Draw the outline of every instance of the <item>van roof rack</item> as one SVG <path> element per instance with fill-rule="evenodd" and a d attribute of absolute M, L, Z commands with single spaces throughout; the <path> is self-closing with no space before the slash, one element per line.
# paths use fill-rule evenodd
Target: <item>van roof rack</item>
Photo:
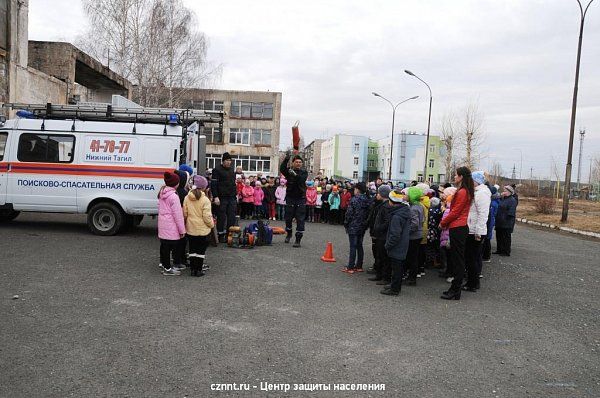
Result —
<path fill-rule="evenodd" d="M 16 110 L 22 110 L 30 113 L 25 117 L 45 119 L 75 119 L 87 121 L 100 121 L 146 123 L 154 123 L 158 124 L 175 123 L 187 126 L 195 122 L 201 125 L 216 123 L 223 124 L 224 111 L 214 111 L 190 109 L 166 108 L 124 107 L 118 107 L 111 104 L 103 104 L 57 105 L 49 103 L 45 104 L 5 103 L 1 107 Z M 172 115 L 177 115 L 174 119 Z"/>

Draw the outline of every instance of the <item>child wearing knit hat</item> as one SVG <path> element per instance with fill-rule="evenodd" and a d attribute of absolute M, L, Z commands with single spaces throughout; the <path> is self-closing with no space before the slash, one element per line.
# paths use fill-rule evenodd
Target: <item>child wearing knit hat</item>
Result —
<path fill-rule="evenodd" d="M 189 244 L 189 256 L 191 271 L 191 276 L 199 277 L 204 275 L 203 270 L 205 255 L 209 242 L 209 236 L 214 225 L 211 208 L 211 203 L 205 192 L 208 182 L 205 177 L 199 176 L 193 176 L 192 188 L 184 200 L 183 209 L 183 213 L 185 222 L 187 237 Z"/>

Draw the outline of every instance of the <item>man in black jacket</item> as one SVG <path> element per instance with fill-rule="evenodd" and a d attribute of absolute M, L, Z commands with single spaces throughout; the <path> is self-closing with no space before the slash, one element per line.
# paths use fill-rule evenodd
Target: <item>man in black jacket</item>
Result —
<path fill-rule="evenodd" d="M 290 158 L 290 154 L 288 151 L 280 167 L 280 172 L 284 175 L 287 180 L 286 197 L 286 211 L 285 215 L 287 236 L 284 242 L 289 243 L 291 239 L 293 230 L 292 225 L 292 220 L 296 218 L 296 231 L 294 247 L 300 247 L 300 243 L 305 229 L 306 201 L 306 182 L 308 175 L 306 170 L 302 169 L 303 161 L 299 155 L 295 155 L 292 159 L 292 166 L 290 169 L 288 165 Z"/>
<path fill-rule="evenodd" d="M 408 204 L 404 202 L 402 192 L 398 189 L 389 193 L 389 203 L 391 206 L 389 213 L 390 220 L 386 238 L 385 248 L 391 265 L 392 273 L 392 280 L 389 288 L 385 288 L 380 293 L 386 295 L 399 295 L 401 288 L 402 280 L 404 272 L 404 264 L 408 250 L 411 216 L 410 210 Z"/>
<path fill-rule="evenodd" d="M 211 192 L 213 196 L 213 203 L 218 206 L 217 219 L 217 230 L 219 238 L 219 242 L 226 243 L 227 232 L 231 226 L 235 225 L 237 201 L 237 192 L 235 180 L 235 171 L 232 165 L 232 156 L 226 151 L 222 156 L 222 163 L 213 169 L 211 179 Z"/>
<path fill-rule="evenodd" d="M 370 281 L 383 282 L 380 284 L 386 284 L 390 282 L 391 278 L 391 271 L 385 248 L 385 244 L 387 233 L 387 228 L 389 224 L 389 217 L 387 217 L 388 210 L 386 207 L 391 189 L 388 185 L 380 185 L 377 191 L 376 199 L 371 206 L 368 219 L 368 224 L 370 235 L 372 239 L 372 250 L 375 261 L 373 273 L 375 273 L 374 277 L 369 278 Z M 383 210 L 386 214 L 379 215 Z"/>

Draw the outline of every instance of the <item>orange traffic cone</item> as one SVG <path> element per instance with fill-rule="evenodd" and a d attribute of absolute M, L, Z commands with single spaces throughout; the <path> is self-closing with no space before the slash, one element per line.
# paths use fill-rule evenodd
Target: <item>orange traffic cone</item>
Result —
<path fill-rule="evenodd" d="M 331 242 L 327 242 L 325 253 L 321 258 L 322 261 L 327 262 L 336 262 L 336 261 L 333 254 L 333 246 Z"/>

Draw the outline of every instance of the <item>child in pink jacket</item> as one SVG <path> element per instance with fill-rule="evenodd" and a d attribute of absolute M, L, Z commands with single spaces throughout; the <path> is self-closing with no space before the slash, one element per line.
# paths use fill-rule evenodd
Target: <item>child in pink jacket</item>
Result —
<path fill-rule="evenodd" d="M 158 236 L 160 240 L 160 266 L 163 270 L 163 276 L 180 275 L 180 271 L 185 268 L 182 264 L 182 255 L 179 242 L 185 235 L 186 231 L 182 208 L 180 202 L 176 189 L 179 184 L 179 177 L 175 173 L 167 171 L 164 175 L 165 186 L 161 187 L 158 196 L 159 201 L 158 208 Z M 174 263 L 171 267 L 171 256 L 172 254 Z"/>
<path fill-rule="evenodd" d="M 277 220 L 285 220 L 286 192 L 287 188 L 286 185 L 287 181 L 284 177 L 280 177 L 280 184 L 277 188 L 275 193 L 276 199 L 276 204 Z"/>
<path fill-rule="evenodd" d="M 252 217 L 254 201 L 254 188 L 250 185 L 251 183 L 249 179 L 246 179 L 244 183 L 245 184 L 241 192 L 242 207 L 241 216 L 242 219 L 250 218 Z"/>
<path fill-rule="evenodd" d="M 306 217 L 308 222 L 314 222 L 314 214 L 315 208 L 317 201 L 317 191 L 314 185 L 314 181 L 307 181 L 306 184 L 307 187 L 306 192 L 306 207 L 307 213 Z"/>
<path fill-rule="evenodd" d="M 265 209 L 263 203 L 264 195 L 264 191 L 263 191 L 261 182 L 257 180 L 255 183 L 254 192 L 254 206 L 255 216 L 258 220 L 263 217 L 265 213 Z"/>

